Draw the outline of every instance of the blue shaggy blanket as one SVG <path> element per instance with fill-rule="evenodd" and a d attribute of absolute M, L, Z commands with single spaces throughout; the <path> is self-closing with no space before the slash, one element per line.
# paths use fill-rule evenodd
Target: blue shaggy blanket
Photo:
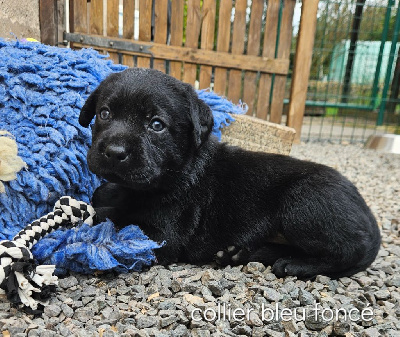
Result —
<path fill-rule="evenodd" d="M 73 50 L 48 46 L 38 43 L 7 42 L 0 39 L 0 130 L 6 130 L 12 134 L 18 145 L 18 155 L 27 163 L 27 168 L 19 172 L 16 180 L 5 182 L 5 193 L 0 193 L 0 239 L 10 239 L 27 224 L 51 211 L 56 201 L 64 194 L 86 202 L 90 201 L 91 196 L 100 183 L 100 179 L 89 171 L 86 162 L 86 153 L 91 143 L 91 130 L 78 125 L 78 116 L 86 98 L 109 73 L 122 71 L 126 66 L 116 65 L 97 52 L 91 49 Z M 161 246 L 148 239 L 136 225 L 129 226 L 118 233 L 111 222 L 105 222 L 92 227 L 84 225 L 74 229 L 59 230 L 49 235 L 34 246 L 33 253 L 36 259 L 43 264 L 56 264 L 58 275 L 70 270 L 81 272 L 115 269 L 119 271 L 139 270 L 145 265 L 149 265 L 154 259 L 153 249 Z M 199 97 L 209 104 L 213 112 L 215 123 L 213 132 L 219 137 L 221 128 L 234 120 L 228 113 L 244 113 L 244 109 L 211 92 L 199 91 Z"/>

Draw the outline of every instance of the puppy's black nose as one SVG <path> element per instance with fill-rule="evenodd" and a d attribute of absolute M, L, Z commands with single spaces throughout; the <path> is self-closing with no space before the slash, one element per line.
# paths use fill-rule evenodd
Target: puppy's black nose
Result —
<path fill-rule="evenodd" d="M 115 145 L 108 145 L 105 150 L 104 153 L 106 157 L 113 160 L 114 161 L 124 161 L 128 156 L 128 154 L 125 148 L 126 147 Z"/>

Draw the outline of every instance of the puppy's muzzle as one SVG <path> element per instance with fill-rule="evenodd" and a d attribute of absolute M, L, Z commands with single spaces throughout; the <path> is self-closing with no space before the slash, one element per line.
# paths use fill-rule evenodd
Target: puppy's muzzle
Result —
<path fill-rule="evenodd" d="M 127 150 L 124 146 L 110 144 L 105 148 L 104 152 L 104 156 L 113 163 L 117 164 L 121 162 L 126 161 L 129 156 L 129 154 Z"/>

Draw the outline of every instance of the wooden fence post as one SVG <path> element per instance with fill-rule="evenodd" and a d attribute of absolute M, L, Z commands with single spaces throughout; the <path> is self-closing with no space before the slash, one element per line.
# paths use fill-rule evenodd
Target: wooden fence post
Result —
<path fill-rule="evenodd" d="M 53 46 L 57 44 L 57 37 L 58 31 L 56 14 L 57 4 L 55 0 L 40 0 L 39 5 L 39 14 L 41 37 L 41 42 L 49 45 L 53 45 Z"/>
<path fill-rule="evenodd" d="M 295 143 L 299 143 L 300 141 L 301 130 L 305 108 L 308 85 L 313 49 L 317 18 L 318 0 L 302 0 L 302 6 L 300 24 L 296 51 L 290 97 L 287 125 L 294 128 L 296 131 Z"/>

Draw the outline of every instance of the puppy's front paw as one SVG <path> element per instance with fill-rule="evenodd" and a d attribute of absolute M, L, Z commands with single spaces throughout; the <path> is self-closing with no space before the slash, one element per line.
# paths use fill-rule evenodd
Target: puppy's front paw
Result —
<path fill-rule="evenodd" d="M 305 281 L 312 279 L 318 274 L 322 274 L 318 264 L 311 264 L 315 260 L 310 261 L 305 259 L 283 258 L 279 258 L 274 264 L 272 268 L 272 272 L 278 277 L 295 276 Z"/>
<path fill-rule="evenodd" d="M 287 275 L 287 267 L 291 260 L 290 258 L 280 258 L 273 264 L 272 271 L 277 277 L 281 278 Z"/>
<path fill-rule="evenodd" d="M 232 265 L 236 265 L 240 264 L 245 260 L 248 255 L 248 251 L 235 246 L 230 246 L 223 250 L 219 251 L 215 256 L 215 262 L 220 265 L 223 266 Z"/>

